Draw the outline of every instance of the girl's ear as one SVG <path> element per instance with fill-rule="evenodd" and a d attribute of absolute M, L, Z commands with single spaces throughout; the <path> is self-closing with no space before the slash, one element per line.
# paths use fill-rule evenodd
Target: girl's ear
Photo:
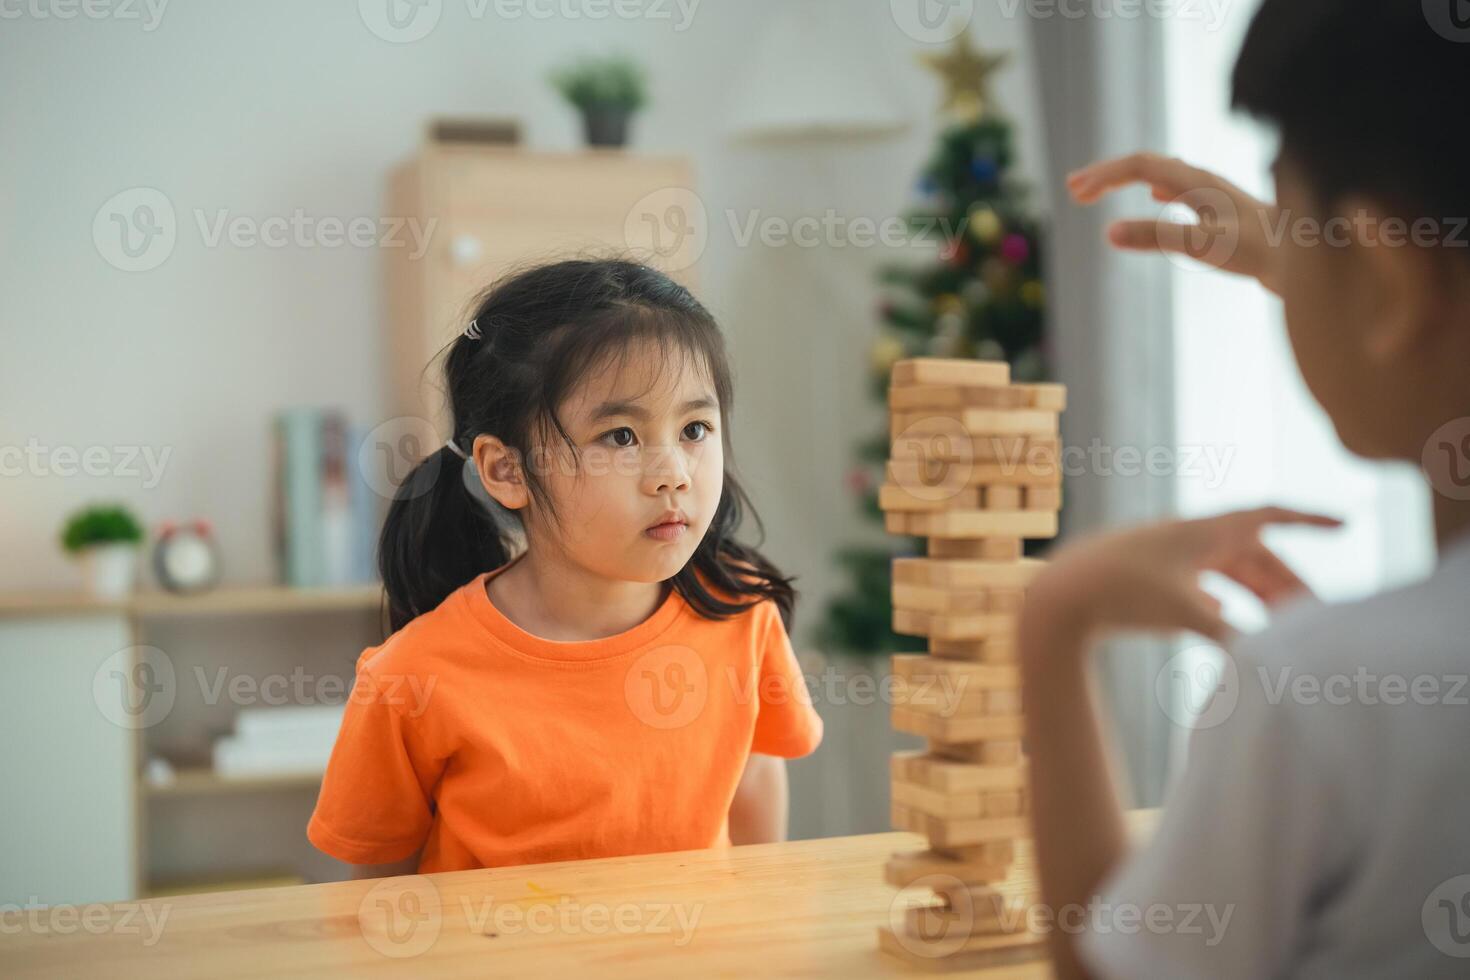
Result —
<path fill-rule="evenodd" d="M 482 434 L 475 437 L 472 450 L 472 457 L 482 485 L 490 496 L 507 509 L 516 510 L 524 508 L 529 503 L 529 492 L 517 452 L 493 435 Z"/>

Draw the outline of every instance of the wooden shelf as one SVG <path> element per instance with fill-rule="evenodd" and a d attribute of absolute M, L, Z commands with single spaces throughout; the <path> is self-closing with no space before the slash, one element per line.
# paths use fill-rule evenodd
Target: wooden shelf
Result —
<path fill-rule="evenodd" d="M 176 772 L 174 781 L 165 785 L 156 785 L 143 780 L 139 782 L 140 793 L 148 797 L 176 797 L 258 792 L 270 792 L 320 786 L 322 772 L 290 774 L 223 776 L 206 767 L 180 769 Z"/>
<path fill-rule="evenodd" d="M 379 608 L 382 595 L 381 585 L 367 584 L 334 588 L 299 588 L 275 585 L 222 587 L 201 594 L 181 595 L 159 591 L 140 592 L 122 601 L 99 600 L 81 593 L 61 590 L 0 595 L 0 618 L 18 618 L 53 615 L 108 614 L 155 618 L 191 616 L 223 616 L 342 611 L 370 611 Z"/>

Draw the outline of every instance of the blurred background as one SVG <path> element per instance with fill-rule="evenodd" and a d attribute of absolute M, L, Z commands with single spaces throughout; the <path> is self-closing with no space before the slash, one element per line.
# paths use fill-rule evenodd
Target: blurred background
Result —
<path fill-rule="evenodd" d="M 891 634 L 887 566 L 915 542 L 885 534 L 874 501 L 887 449 L 886 372 L 905 356 L 1006 358 L 1015 377 L 1066 382 L 1063 537 L 1119 522 L 1272 501 L 1327 510 L 1351 521 L 1339 535 L 1272 540 L 1326 598 L 1346 598 L 1418 575 L 1431 559 L 1427 511 L 1416 474 L 1347 459 L 1299 382 L 1270 296 L 1182 261 L 1108 253 L 1101 232 L 1109 218 L 1165 211 L 1140 190 L 1079 210 L 1061 190 L 1066 172 L 1097 158 L 1145 148 L 1183 156 L 1269 197 L 1270 136 L 1227 112 L 1228 73 L 1253 0 L 339 0 L 234 4 L 204 0 L 31 0 L 0 10 L 0 126 L 10 144 L 0 159 L 0 545 L 0 723 L 8 749 L 0 763 L 0 902 L 79 902 L 347 876 L 347 867 L 314 851 L 303 834 L 358 654 L 382 638 L 371 545 L 396 476 L 444 437 L 427 359 L 460 329 L 465 300 L 511 265 L 591 248 L 628 250 L 688 283 L 723 324 L 736 365 L 735 460 L 765 524 L 764 551 L 801 589 L 793 638 L 828 730 L 821 749 L 791 766 L 793 837 L 887 830 L 887 754 L 919 741 L 891 733 L 883 695 L 887 653 L 923 645 Z M 1188 643 L 1119 641 L 1099 660 L 1133 800 L 1156 804 L 1181 753 L 1191 704 L 1214 683 L 1209 651 Z M 1240 622 L 1259 622 L 1259 610 L 1231 595 Z"/>

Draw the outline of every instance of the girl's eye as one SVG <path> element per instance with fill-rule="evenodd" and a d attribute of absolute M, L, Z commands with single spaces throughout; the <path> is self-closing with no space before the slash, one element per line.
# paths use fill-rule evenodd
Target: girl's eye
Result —
<path fill-rule="evenodd" d="M 686 432 L 696 427 L 701 430 L 697 436 L 691 436 L 696 441 L 704 441 L 708 433 L 713 431 L 713 427 L 710 423 L 703 421 L 695 421 L 686 426 Z"/>
<path fill-rule="evenodd" d="M 633 441 L 634 436 L 632 430 L 626 426 L 618 429 L 612 430 L 604 435 L 602 439 L 610 440 L 615 448 L 628 448 L 633 445 Z M 616 438 L 621 434 L 625 434 L 629 437 L 629 441 L 623 442 Z"/>

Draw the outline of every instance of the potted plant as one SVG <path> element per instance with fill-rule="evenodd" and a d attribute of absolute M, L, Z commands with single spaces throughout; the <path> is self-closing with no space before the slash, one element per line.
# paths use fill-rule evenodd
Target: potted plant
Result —
<path fill-rule="evenodd" d="M 81 560 L 87 590 L 96 598 L 107 600 L 123 599 L 133 590 L 136 579 L 139 548 L 144 536 L 141 526 L 129 511 L 118 505 L 94 505 L 77 512 L 68 519 L 62 531 L 61 543 L 67 553 Z"/>
<path fill-rule="evenodd" d="M 642 107 L 648 99 L 643 70 L 633 61 L 625 56 L 615 55 L 602 58 L 586 58 L 552 73 L 552 82 L 565 98 L 581 111 L 584 123 L 587 143 L 592 146 L 624 146 L 627 140 L 629 119 L 634 111 Z"/>

